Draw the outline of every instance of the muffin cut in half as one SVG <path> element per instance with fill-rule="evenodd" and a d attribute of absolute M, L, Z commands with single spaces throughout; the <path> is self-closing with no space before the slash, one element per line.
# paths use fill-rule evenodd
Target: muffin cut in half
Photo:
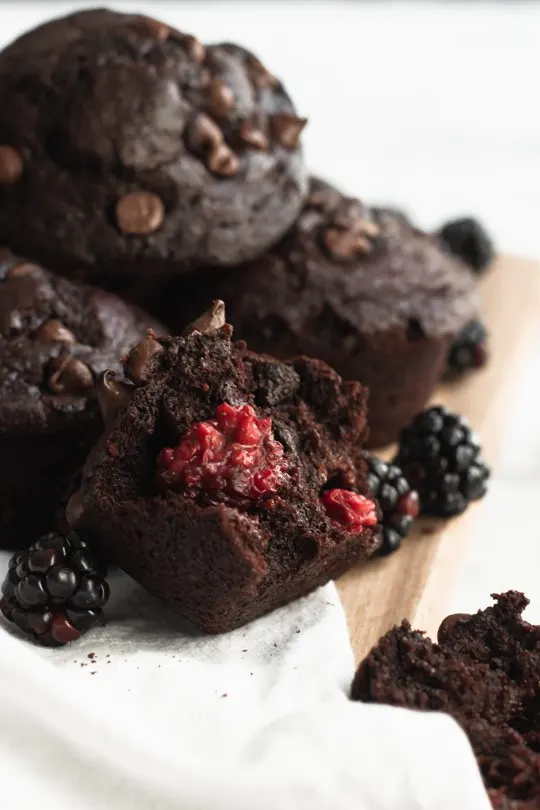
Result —
<path fill-rule="evenodd" d="M 346 571 L 354 562 L 369 557 L 380 545 L 376 504 L 361 494 L 366 488 L 366 473 L 361 448 L 366 429 L 366 392 L 358 382 L 345 382 L 323 362 L 302 358 L 284 362 L 248 351 L 244 342 L 232 343 L 222 301 L 218 301 L 180 337 L 155 338 L 151 333 L 126 359 L 125 370 L 129 384 L 104 373 L 98 392 L 108 429 L 86 463 L 80 491 L 73 496 L 67 508 L 67 520 L 94 540 L 107 555 L 147 589 L 177 607 L 181 613 L 207 632 L 225 632 L 292 600 Z"/>

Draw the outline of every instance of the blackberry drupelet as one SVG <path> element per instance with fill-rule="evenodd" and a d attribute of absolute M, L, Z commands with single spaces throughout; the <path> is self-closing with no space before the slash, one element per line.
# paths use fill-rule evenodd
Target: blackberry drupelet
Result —
<path fill-rule="evenodd" d="M 402 431 L 398 451 L 394 463 L 400 466 L 409 483 L 419 492 L 421 514 L 443 517 L 451 517 L 464 512 L 470 502 L 484 496 L 490 470 L 480 457 L 480 444 L 465 418 L 450 412 L 446 407 L 432 407 L 418 415 L 412 423 Z"/>
<path fill-rule="evenodd" d="M 4 616 L 39 643 L 45 646 L 59 647 L 75 640 L 97 623 L 102 616 L 102 608 L 109 596 L 109 586 L 105 579 L 106 572 L 87 547 L 86 542 L 73 532 L 65 536 L 58 533 L 53 533 L 43 536 L 26 551 L 16 553 L 10 560 L 8 572 L 2 586 L 2 596 L 0 607 Z"/>
<path fill-rule="evenodd" d="M 495 253 L 492 241 L 485 229 L 477 220 L 469 217 L 450 221 L 443 225 L 437 234 L 449 251 L 458 257 L 474 271 L 479 274 L 483 272 L 494 259 Z"/>
<path fill-rule="evenodd" d="M 464 327 L 454 339 L 450 347 L 447 359 L 447 363 L 443 379 L 455 379 L 468 371 L 483 367 L 488 359 L 488 334 L 483 324 L 477 320 L 472 320 Z"/>
<path fill-rule="evenodd" d="M 377 553 L 381 556 L 386 556 L 398 550 L 403 540 L 409 532 L 414 520 L 419 512 L 419 500 L 417 492 L 412 489 L 398 466 L 386 464 L 376 457 L 365 454 L 369 469 L 368 479 L 369 495 L 377 499 L 382 513 L 382 522 L 381 545 Z"/>

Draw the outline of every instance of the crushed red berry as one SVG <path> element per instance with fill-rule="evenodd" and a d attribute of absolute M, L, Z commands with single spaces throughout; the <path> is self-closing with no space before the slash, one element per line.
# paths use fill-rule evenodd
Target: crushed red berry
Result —
<path fill-rule="evenodd" d="M 234 406 L 225 403 L 217 406 L 215 419 L 197 423 L 188 430 L 175 448 L 163 448 L 158 457 L 157 483 L 160 487 L 179 489 L 194 498 L 201 496 L 208 499 L 247 508 L 254 502 L 274 494 L 282 482 L 288 466 L 281 443 L 273 438 L 271 418 L 259 418 L 250 405 Z"/>
<path fill-rule="evenodd" d="M 377 516 L 375 502 L 357 493 L 343 489 L 330 489 L 323 492 L 322 502 L 329 517 L 348 531 L 356 533 L 361 531 L 364 527 L 373 526 L 377 523 Z"/>

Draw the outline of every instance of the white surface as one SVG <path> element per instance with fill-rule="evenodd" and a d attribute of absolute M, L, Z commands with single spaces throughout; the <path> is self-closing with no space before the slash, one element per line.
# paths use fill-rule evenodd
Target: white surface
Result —
<path fill-rule="evenodd" d="M 58 760 L 63 761 L 64 805 L 55 797 L 54 808 L 176 808 L 178 790 L 183 790 L 182 810 L 211 808 L 216 795 L 222 808 L 348 808 L 378 810 L 485 808 L 485 798 L 457 795 L 470 786 L 464 775 L 473 768 L 466 745 L 450 721 L 344 704 L 341 688 L 352 675 L 340 609 L 324 603 L 335 599 L 331 588 L 279 614 L 286 626 L 309 624 L 283 651 L 283 627 L 264 621 L 245 629 L 249 644 L 224 642 L 192 643 L 151 625 L 132 640 L 128 621 L 110 628 L 111 638 L 99 640 L 98 633 L 72 651 L 79 663 L 85 651 L 98 651 L 97 673 L 68 661 L 53 674 L 25 646 L 0 633 L 1 783 L 7 810 L 30 807 L 32 791 L 40 791 L 39 807 L 46 807 L 41 792 L 45 779 L 58 780 Z M 275 73 L 285 78 L 300 111 L 311 119 L 304 138 L 312 169 L 368 200 L 404 204 L 427 228 L 464 211 L 479 215 L 493 232 L 503 251 L 540 256 L 540 116 L 537 96 L 540 71 L 540 6 L 532 2 L 434 4 L 326 2 L 107 3 L 113 7 L 146 11 L 209 40 L 234 39 L 257 51 Z M 523 589 L 534 599 L 528 616 L 540 621 L 540 507 L 540 433 L 537 422 L 540 337 L 531 350 L 529 379 L 516 394 L 514 423 L 454 599 L 455 610 L 469 610 L 487 604 L 490 590 Z M 0 6 L 1 36 L 6 40 L 40 20 L 89 3 L 16 3 Z M 435 788 L 439 795 L 407 803 L 403 796 Z M 185 665 L 171 664 L 172 647 L 181 647 Z M 210 727 L 209 743 L 217 754 L 210 762 L 203 745 Z M 363 800 L 368 783 L 377 791 Z M 163 709 L 165 693 L 174 703 Z"/>
<path fill-rule="evenodd" d="M 352 677 L 353 665 L 343 613 L 333 585 L 225 637 L 190 637 L 180 620 L 139 589 L 123 591 L 117 581 L 107 629 L 94 631 L 66 651 L 41 651 L 0 631 L 0 780 L 4 810 L 193 810 L 454 810 L 488 810 L 490 806 L 465 735 L 449 717 L 349 702 L 344 692 Z"/>

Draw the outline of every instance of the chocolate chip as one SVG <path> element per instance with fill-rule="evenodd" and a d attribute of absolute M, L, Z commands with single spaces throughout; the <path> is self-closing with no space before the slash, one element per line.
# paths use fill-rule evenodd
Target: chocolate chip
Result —
<path fill-rule="evenodd" d="M 0 184 L 7 185 L 17 182 L 22 176 L 24 168 L 22 158 L 17 150 L 11 146 L 7 145 L 0 145 Z"/>
<path fill-rule="evenodd" d="M 221 328 L 225 325 L 225 303 L 221 300 L 217 299 L 212 302 L 210 309 L 205 312 L 185 329 L 183 335 L 189 335 L 196 331 L 202 333 L 209 333 L 217 330 Z"/>
<path fill-rule="evenodd" d="M 147 337 L 133 348 L 129 353 L 124 365 L 125 372 L 135 385 L 142 386 L 146 385 L 150 380 L 153 371 L 155 358 L 163 352 L 163 347 L 155 338 L 150 330 Z"/>
<path fill-rule="evenodd" d="M 55 319 L 51 319 L 41 324 L 35 333 L 35 337 L 40 340 L 55 341 L 72 344 L 76 342 L 76 339 L 74 335 L 60 320 Z"/>
<path fill-rule="evenodd" d="M 162 225 L 165 214 L 164 206 L 161 200 L 156 194 L 144 191 L 128 193 L 117 202 L 116 209 L 116 217 L 119 228 L 125 234 L 144 235 L 153 233 Z"/>
<path fill-rule="evenodd" d="M 74 493 L 69 499 L 65 509 L 65 518 L 70 528 L 76 528 L 81 523 L 84 516 L 84 500 L 82 490 L 78 489 Z"/>
<path fill-rule="evenodd" d="M 170 29 L 166 24 L 153 18 L 142 15 L 135 20 L 135 29 L 142 35 L 158 41 L 165 41 L 169 37 Z"/>
<path fill-rule="evenodd" d="M 240 139 L 250 147 L 263 151 L 267 151 L 269 146 L 268 138 L 266 136 L 261 130 L 248 123 L 244 123 L 240 130 Z"/>
<path fill-rule="evenodd" d="M 83 395 L 93 388 L 94 384 L 93 376 L 89 367 L 78 359 L 70 355 L 65 355 L 56 358 L 49 364 L 48 368 L 49 376 L 47 382 L 47 386 L 54 394 L 61 395 L 73 395 L 71 396 Z"/>
<path fill-rule="evenodd" d="M 129 404 L 135 390 L 134 386 L 116 379 L 112 371 L 106 370 L 100 377 L 96 385 L 96 393 L 98 402 L 103 420 L 106 426 L 110 425 L 115 419 L 118 413 Z"/>
<path fill-rule="evenodd" d="M 206 115 L 200 113 L 191 123 L 188 129 L 187 138 L 189 148 L 198 154 L 206 154 L 213 151 L 223 143 L 224 137 L 222 132 L 218 125 L 210 118 Z"/>
<path fill-rule="evenodd" d="M 363 235 L 356 233 L 351 230 L 342 230 L 335 228 L 329 228 L 324 232 L 323 239 L 325 246 L 329 252 L 334 258 L 343 259 L 350 259 L 359 254 L 369 254 L 372 249 L 370 242 Z"/>
<path fill-rule="evenodd" d="M 191 35 L 185 35 L 183 40 L 187 48 L 189 56 L 198 64 L 204 63 L 206 56 L 206 48 L 197 38 Z"/>
<path fill-rule="evenodd" d="M 353 209 L 345 209 L 336 212 L 332 218 L 332 223 L 339 228 L 350 230 L 355 233 L 370 237 L 375 237 L 380 233 L 380 229 L 378 225 L 364 217 Z"/>
<path fill-rule="evenodd" d="M 310 207 L 326 212 L 334 210 L 339 202 L 340 196 L 339 194 L 331 189 L 323 189 L 312 192 L 309 196 L 307 202 Z"/>
<path fill-rule="evenodd" d="M 246 62 L 248 70 L 254 82 L 260 87 L 274 88 L 278 85 L 278 81 L 276 77 L 272 75 L 260 61 L 260 60 L 253 56 L 249 56 Z"/>
<path fill-rule="evenodd" d="M 218 117 L 227 115 L 234 107 L 235 100 L 233 92 L 229 86 L 223 81 L 219 79 L 213 79 L 208 86 L 210 105 L 210 110 L 212 114 Z"/>
<path fill-rule="evenodd" d="M 471 614 L 463 613 L 456 613 L 448 616 L 443 620 L 438 630 L 437 639 L 439 644 L 443 644 L 449 641 L 457 624 L 462 621 L 465 621 L 471 618 Z"/>
<path fill-rule="evenodd" d="M 227 144 L 222 143 L 211 152 L 208 158 L 208 169 L 215 174 L 229 177 L 237 174 L 240 168 L 240 163 L 238 157 L 230 148 Z"/>
<path fill-rule="evenodd" d="M 269 121 L 272 134 L 276 139 L 280 145 L 289 150 L 293 150 L 297 148 L 300 135 L 307 123 L 307 119 L 298 117 L 290 114 L 278 114 L 270 117 Z"/>

